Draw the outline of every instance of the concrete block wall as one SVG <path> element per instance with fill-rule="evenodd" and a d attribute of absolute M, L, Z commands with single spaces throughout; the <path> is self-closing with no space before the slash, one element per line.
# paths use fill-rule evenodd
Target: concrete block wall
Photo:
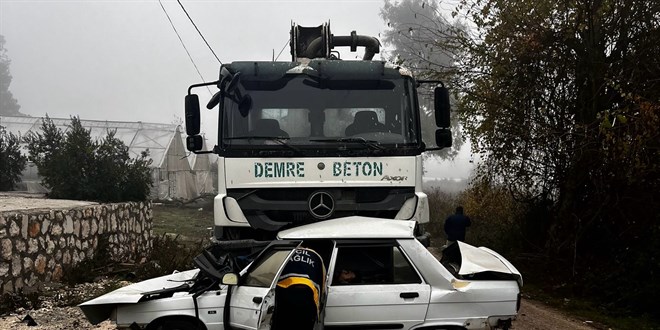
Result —
<path fill-rule="evenodd" d="M 150 202 L 129 202 L 125 203 L 102 204 L 83 206 L 66 209 L 53 209 L 49 210 L 39 209 L 0 212 L 0 291 L 4 293 L 28 289 L 37 289 L 42 283 L 62 280 L 63 268 L 74 265 L 83 260 L 93 256 L 102 236 L 107 237 L 109 253 L 112 261 L 125 262 L 139 262 L 149 255 L 152 247 L 152 210 Z"/>

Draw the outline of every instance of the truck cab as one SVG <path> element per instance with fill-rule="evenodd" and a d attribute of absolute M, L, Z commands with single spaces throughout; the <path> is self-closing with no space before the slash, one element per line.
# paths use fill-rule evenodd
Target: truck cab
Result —
<path fill-rule="evenodd" d="M 272 239 L 279 230 L 330 219 L 352 215 L 417 221 L 420 240 L 425 241 L 423 225 L 429 221 L 428 197 L 422 190 L 422 153 L 428 150 L 422 139 L 420 127 L 421 118 L 417 92 L 419 83 L 408 70 L 386 62 L 367 59 L 352 61 L 339 60 L 331 49 L 346 44 L 353 48 L 362 45 L 367 48 L 367 57 L 378 51 L 372 38 L 353 34 L 349 37 L 337 37 L 329 34 L 329 23 L 315 28 L 292 27 L 292 62 L 235 62 L 221 65 L 219 81 L 191 86 L 186 101 L 187 146 L 190 151 L 200 152 L 202 142 L 199 133 L 199 99 L 190 92 L 192 88 L 212 84 L 220 89 L 206 107 L 219 109 L 218 140 L 212 151 L 218 155 L 219 190 L 214 202 L 215 239 Z M 435 95 L 437 126 L 436 138 L 439 148 L 451 146 L 448 93 L 443 84 L 436 81 Z"/>

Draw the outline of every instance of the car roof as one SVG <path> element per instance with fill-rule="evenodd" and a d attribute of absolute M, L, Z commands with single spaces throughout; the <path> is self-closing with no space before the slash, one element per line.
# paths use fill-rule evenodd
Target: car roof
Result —
<path fill-rule="evenodd" d="M 279 232 L 278 239 L 318 239 L 322 238 L 343 239 L 360 239 L 383 238 L 414 238 L 414 231 L 415 221 L 365 217 L 359 216 L 352 216 L 322 221 L 289 229 Z"/>

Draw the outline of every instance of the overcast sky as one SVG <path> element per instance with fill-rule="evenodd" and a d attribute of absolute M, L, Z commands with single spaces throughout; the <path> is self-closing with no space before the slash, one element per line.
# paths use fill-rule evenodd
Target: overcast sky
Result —
<path fill-rule="evenodd" d="M 10 70 L 13 77 L 10 90 L 21 106 L 20 112 L 33 116 L 67 117 L 77 115 L 84 119 L 171 123 L 183 117 L 183 99 L 189 86 L 202 80 L 190 60 L 157 0 L 70 1 L 54 0 L 0 0 L 0 34 L 5 37 L 7 53 L 11 60 Z M 353 30 L 362 35 L 377 36 L 387 27 L 379 15 L 383 0 L 283 1 L 268 0 L 212 1 L 180 0 L 222 62 L 242 60 L 270 60 L 284 48 L 278 60 L 290 60 L 288 42 L 291 20 L 303 26 L 317 26 L 330 20 L 333 35 L 348 35 Z M 201 74 L 206 81 L 217 80 L 219 64 L 198 34 L 176 1 L 163 0 L 162 4 L 173 21 Z M 202 108 L 203 130 L 215 139 L 216 112 Z M 211 94 L 198 89 L 202 104 L 206 103 Z M 362 55 L 344 50 L 341 57 L 347 59 Z"/>

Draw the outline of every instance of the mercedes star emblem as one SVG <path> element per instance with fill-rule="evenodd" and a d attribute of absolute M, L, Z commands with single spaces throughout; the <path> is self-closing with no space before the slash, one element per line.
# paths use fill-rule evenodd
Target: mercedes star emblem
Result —
<path fill-rule="evenodd" d="M 308 201 L 309 210 L 312 216 L 318 219 L 325 219 L 331 216 L 334 210 L 335 202 L 332 196 L 328 193 L 323 191 L 319 191 L 312 194 Z"/>

